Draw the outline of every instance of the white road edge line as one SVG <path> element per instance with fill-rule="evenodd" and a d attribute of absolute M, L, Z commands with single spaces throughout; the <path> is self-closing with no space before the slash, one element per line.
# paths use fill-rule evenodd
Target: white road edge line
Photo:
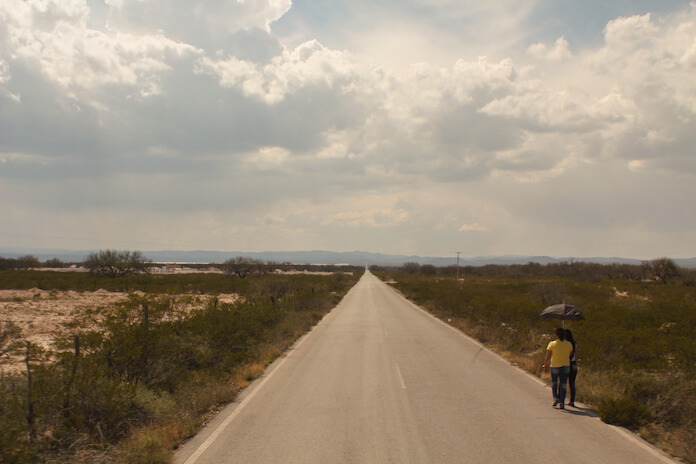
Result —
<path fill-rule="evenodd" d="M 680 463 L 661 450 L 655 447 L 641 438 L 636 436 L 631 432 L 623 428 L 609 424 L 607 424 L 610 428 L 614 430 L 625 438 L 633 442 L 665 463 L 674 464 Z"/>
<path fill-rule="evenodd" d="M 402 375 L 399 365 L 395 363 L 395 366 L 397 374 L 398 377 L 401 385 L 401 388 L 405 390 L 407 388 Z"/>
<path fill-rule="evenodd" d="M 304 342 L 314 330 L 317 327 L 321 324 L 322 320 L 308 333 L 296 343 L 296 345 L 288 350 L 286 355 L 276 366 L 271 372 L 267 374 L 254 390 L 249 393 L 237 407 L 211 434 L 183 464 L 194 464 L 200 457 L 219 436 L 224 430 L 239 414 L 251 400 L 273 376 L 281 367 Z"/>

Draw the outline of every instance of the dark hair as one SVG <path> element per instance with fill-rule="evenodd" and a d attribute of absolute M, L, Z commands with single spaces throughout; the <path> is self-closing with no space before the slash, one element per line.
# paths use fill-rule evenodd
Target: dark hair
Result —
<path fill-rule="evenodd" d="M 571 330 L 566 330 L 565 336 L 568 341 L 575 345 L 575 341 L 572 334 Z"/>
<path fill-rule="evenodd" d="M 566 333 L 565 329 L 559 327 L 559 328 L 556 329 L 556 334 L 559 339 L 563 341 L 564 339 L 565 341 Z"/>

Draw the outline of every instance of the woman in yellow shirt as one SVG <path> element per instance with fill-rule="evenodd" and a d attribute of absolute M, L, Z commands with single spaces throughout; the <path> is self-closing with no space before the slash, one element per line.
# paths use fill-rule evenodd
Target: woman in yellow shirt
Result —
<path fill-rule="evenodd" d="M 573 346 L 569 341 L 565 340 L 565 329 L 557 327 L 556 332 L 557 339 L 548 344 L 546 358 L 543 367 L 545 372 L 551 370 L 552 390 L 554 400 L 553 407 L 559 406 L 560 409 L 565 409 L 564 405 L 566 394 L 568 377 L 570 373 L 571 357 L 573 350 Z"/>

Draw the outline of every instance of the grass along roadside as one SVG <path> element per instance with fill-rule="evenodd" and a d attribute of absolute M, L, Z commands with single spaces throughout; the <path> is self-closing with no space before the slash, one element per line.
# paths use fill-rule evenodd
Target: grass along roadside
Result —
<path fill-rule="evenodd" d="M 546 378 L 541 369 L 547 345 L 558 322 L 541 321 L 538 316 L 544 306 L 563 300 L 581 307 L 587 320 L 565 324 L 572 329 L 579 346 L 578 400 L 595 408 L 605 422 L 627 427 L 645 439 L 687 463 L 696 463 L 696 346 L 693 335 L 696 330 L 696 288 L 688 285 L 651 283 L 628 281 L 582 282 L 564 278 L 538 278 L 465 275 L 458 283 L 454 277 L 412 274 L 392 271 L 376 273 L 413 302 L 483 343 L 512 363 L 541 378 Z"/>
<path fill-rule="evenodd" d="M 23 342 L 22 335 L 15 331 L 2 338 L 1 354 L 14 350 L 27 349 L 29 367 L 20 373 L 4 375 L 0 381 L 0 462 L 97 463 L 169 463 L 176 445 L 196 433 L 222 404 L 232 401 L 241 389 L 263 372 L 265 368 L 334 307 L 358 279 L 358 275 L 333 274 L 328 276 L 304 275 L 247 277 L 244 282 L 221 282 L 217 276 L 194 278 L 206 286 L 237 290 L 241 299 L 232 303 L 222 303 L 213 297 L 206 305 L 183 314 L 177 313 L 173 295 L 166 294 L 132 293 L 127 300 L 99 312 L 104 316 L 98 329 L 83 330 L 77 320 L 74 334 L 63 334 L 51 350 Z M 174 287 L 158 276 L 150 276 L 157 281 L 156 285 L 143 280 L 138 284 L 159 288 Z M 20 276 L 32 289 L 31 274 Z M 177 276 L 177 288 L 187 283 Z M 46 276 L 41 274 L 42 286 L 46 289 Z M 88 289 L 93 284 L 81 282 Z"/>
<path fill-rule="evenodd" d="M 224 378 L 215 375 L 196 378 L 171 401 L 176 406 L 160 421 L 133 430 L 113 451 L 111 458 L 118 462 L 125 462 L 137 464 L 170 463 L 175 449 L 187 439 L 195 435 L 227 404 L 233 401 L 242 390 L 252 381 L 262 375 L 267 367 L 329 311 L 323 311 L 309 318 L 295 317 L 282 323 L 274 329 L 275 334 L 259 348 L 255 356 L 244 363 Z"/>

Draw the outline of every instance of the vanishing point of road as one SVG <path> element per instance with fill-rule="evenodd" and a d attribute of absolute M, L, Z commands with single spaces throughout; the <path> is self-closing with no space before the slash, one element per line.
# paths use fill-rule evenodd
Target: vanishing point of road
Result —
<path fill-rule="evenodd" d="M 645 464 L 675 462 L 624 430 L 604 424 L 587 408 L 552 409 L 550 390 L 539 380 L 519 370 L 468 337 L 416 307 L 368 271 L 333 311 L 243 392 L 236 402 L 224 409 L 206 428 L 178 451 L 174 458 L 177 464 L 290 463 L 426 463 Z"/>

